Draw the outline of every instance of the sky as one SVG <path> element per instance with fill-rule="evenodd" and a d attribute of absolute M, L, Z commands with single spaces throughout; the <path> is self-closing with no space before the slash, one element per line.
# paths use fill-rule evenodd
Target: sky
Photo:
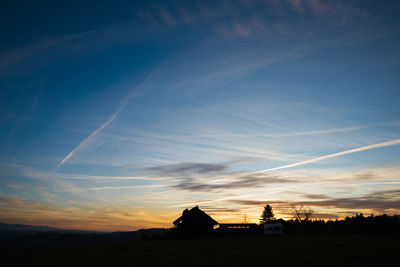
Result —
<path fill-rule="evenodd" d="M 68 229 L 110 231 L 173 226 L 172 221 L 179 217 L 183 210 L 197 205 L 220 223 L 257 222 L 266 203 L 271 205 L 277 218 L 293 218 L 293 207 L 309 207 L 314 211 L 313 218 L 336 219 L 357 214 L 400 214 L 400 22 L 398 1 L 260 0 L 194 1 L 9 1 L 0 3 L 0 222 L 50 226 Z"/>

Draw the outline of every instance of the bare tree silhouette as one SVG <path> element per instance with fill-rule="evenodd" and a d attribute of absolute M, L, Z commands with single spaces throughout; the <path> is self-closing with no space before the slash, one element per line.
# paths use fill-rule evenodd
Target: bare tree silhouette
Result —
<path fill-rule="evenodd" d="M 302 204 L 299 208 L 295 205 L 291 205 L 294 215 L 294 220 L 301 222 L 309 221 L 313 213 L 313 211 L 311 208 L 307 207 L 304 207 Z"/>

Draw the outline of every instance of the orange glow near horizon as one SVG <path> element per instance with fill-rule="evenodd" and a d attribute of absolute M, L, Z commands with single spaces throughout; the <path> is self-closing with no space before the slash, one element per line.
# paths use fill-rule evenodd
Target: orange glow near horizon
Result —
<path fill-rule="evenodd" d="M 143 209 L 129 208 L 125 206 L 121 206 L 110 208 L 97 208 L 93 209 L 73 208 L 67 208 L 61 211 L 60 207 L 49 205 L 45 205 L 38 203 L 29 203 L 15 202 L 19 204 L 14 209 L 10 209 L 5 213 L 1 211 L 0 216 L 3 223 L 35 225 L 45 225 L 56 228 L 76 230 L 99 231 L 132 231 L 145 228 L 173 228 L 172 222 L 181 215 L 183 210 L 176 210 L 165 213 L 165 210 L 155 210 L 151 212 Z M 209 212 L 207 213 L 220 223 L 259 223 L 259 219 L 264 206 L 259 206 L 240 212 L 240 211 L 232 213 L 222 212 L 223 213 Z M 335 218 L 319 216 L 318 210 L 314 208 L 314 214 L 311 219 L 322 219 L 326 220 L 333 219 L 342 219 L 347 216 L 355 215 L 356 213 L 352 214 L 337 210 L 338 214 L 344 214 Z M 272 206 L 276 219 L 282 218 L 289 221 L 294 215 L 286 210 L 282 211 Z M 366 216 L 372 213 L 379 214 L 379 212 L 371 210 L 361 210 L 357 213 L 364 213 Z M 398 213 L 397 209 L 392 213 Z M 23 218 L 19 214 L 24 214 Z"/>

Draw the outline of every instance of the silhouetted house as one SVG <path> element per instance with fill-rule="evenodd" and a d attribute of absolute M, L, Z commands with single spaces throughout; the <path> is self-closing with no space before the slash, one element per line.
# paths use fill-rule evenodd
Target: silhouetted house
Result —
<path fill-rule="evenodd" d="M 247 223 L 243 224 L 237 223 L 235 224 L 219 224 L 217 228 L 216 226 L 216 231 L 218 234 L 227 235 L 253 235 L 260 234 L 261 230 L 260 226 L 256 224 L 252 223 Z"/>
<path fill-rule="evenodd" d="M 183 210 L 182 216 L 175 220 L 173 223 L 178 232 L 178 233 L 186 235 L 201 235 L 212 234 L 214 227 L 214 225 L 218 225 L 218 222 L 213 219 L 203 211 L 197 206 L 189 210 L 187 209 Z"/>

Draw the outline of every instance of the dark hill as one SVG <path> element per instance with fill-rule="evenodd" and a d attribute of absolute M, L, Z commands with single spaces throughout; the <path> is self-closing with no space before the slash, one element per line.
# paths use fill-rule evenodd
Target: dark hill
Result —
<path fill-rule="evenodd" d="M 36 232 L 43 231 L 63 231 L 63 229 L 48 227 L 50 226 L 38 226 L 19 224 L 12 224 L 0 223 L 0 230 L 11 231 L 38 231 Z"/>

